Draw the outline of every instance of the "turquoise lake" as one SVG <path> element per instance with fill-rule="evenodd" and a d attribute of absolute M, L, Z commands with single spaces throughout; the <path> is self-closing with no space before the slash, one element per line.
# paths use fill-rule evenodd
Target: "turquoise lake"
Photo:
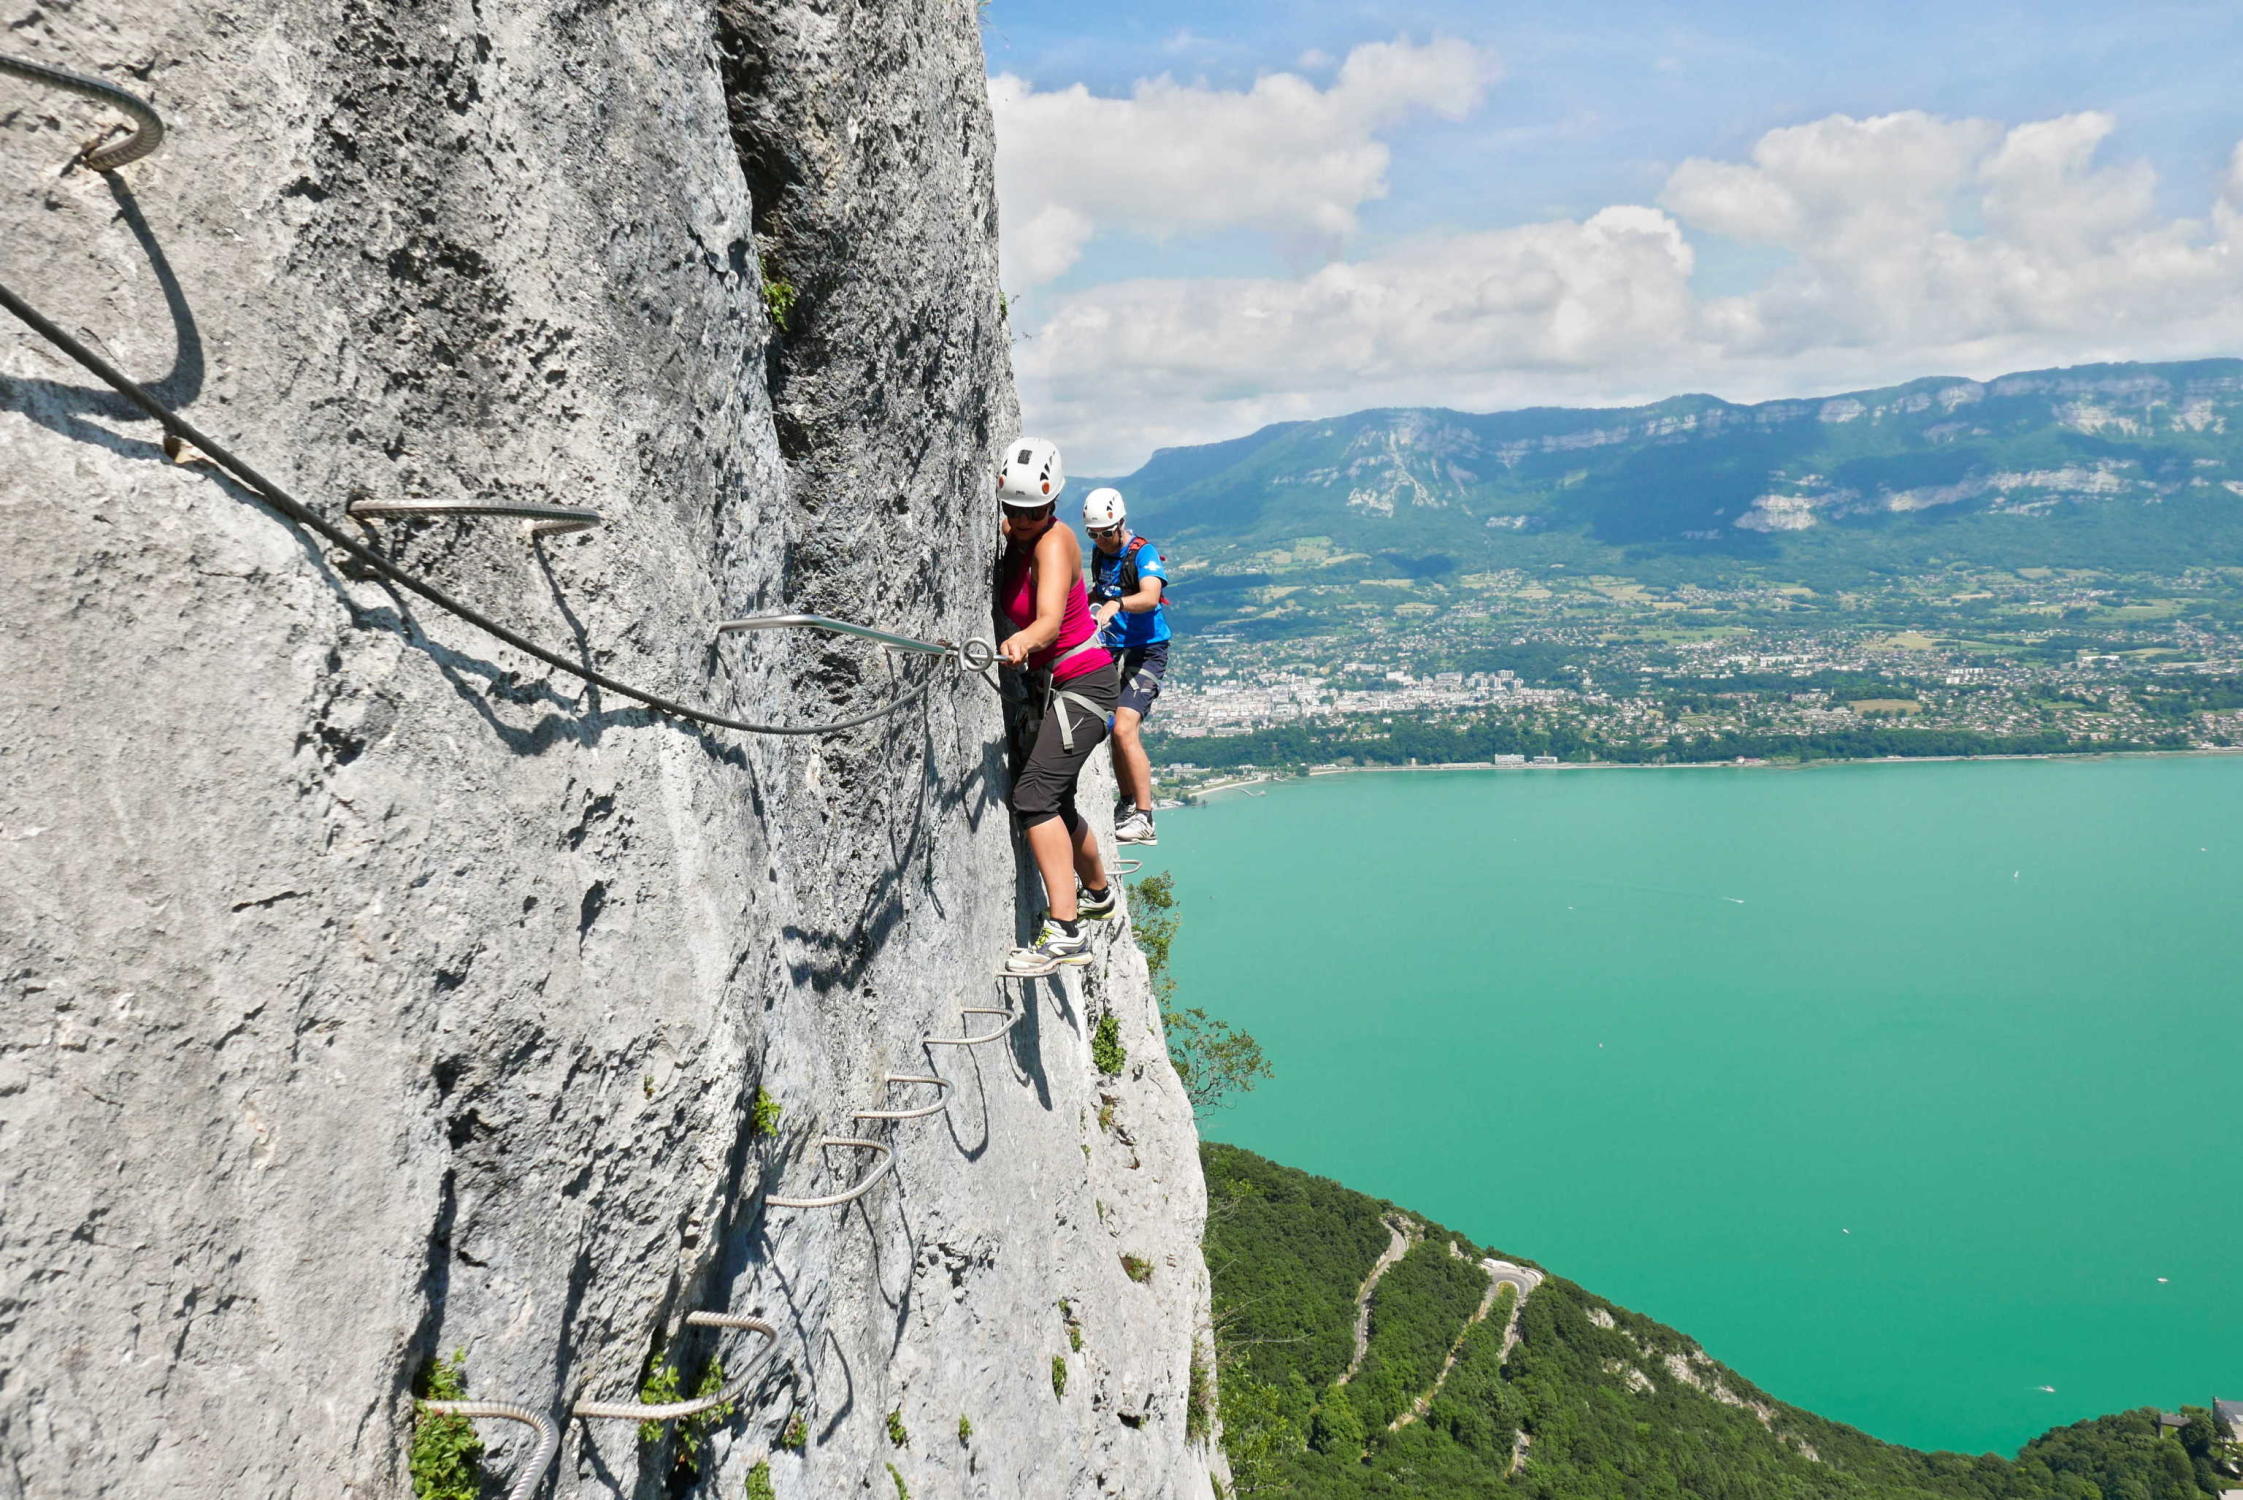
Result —
<path fill-rule="evenodd" d="M 1145 869 L 1174 871 L 1183 922 L 1173 958 L 1180 996 L 1256 1033 L 1278 1075 L 1208 1123 L 1207 1133 L 1398 1202 L 1683 1330 L 1771 1394 L 1898 1443 L 2004 1453 L 2051 1426 L 2114 1410 L 2243 1395 L 2243 757 L 1811 767 L 1365 774 L 1323 777 L 1164 814 Z"/>

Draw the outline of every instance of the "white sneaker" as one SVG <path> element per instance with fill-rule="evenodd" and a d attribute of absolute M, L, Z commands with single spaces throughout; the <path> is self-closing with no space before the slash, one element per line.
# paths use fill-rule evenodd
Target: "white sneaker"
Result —
<path fill-rule="evenodd" d="M 1115 837 L 1117 844 L 1131 844 L 1154 845 L 1158 842 L 1153 819 L 1148 812 L 1132 809 L 1128 815 L 1116 825 Z"/>
<path fill-rule="evenodd" d="M 1033 977 L 1054 974 L 1063 966 L 1084 966 L 1093 962 L 1088 936 L 1080 932 L 1071 936 L 1053 920 L 1047 917 L 1039 937 L 1033 944 L 1013 949 L 1007 956 L 1003 972 L 1008 975 Z"/>

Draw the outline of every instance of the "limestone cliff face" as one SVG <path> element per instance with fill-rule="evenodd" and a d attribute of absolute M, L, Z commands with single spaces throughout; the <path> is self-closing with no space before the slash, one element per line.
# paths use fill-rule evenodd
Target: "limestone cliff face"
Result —
<path fill-rule="evenodd" d="M 1028 906 L 1006 814 L 998 700 L 976 678 L 945 676 L 918 709 L 839 736 L 784 740 L 693 728 L 546 670 L 449 615 L 344 566 L 210 466 L 167 462 L 156 429 L 9 320 L 0 350 L 0 1496 L 400 1496 L 413 1380 L 435 1354 L 464 1349 L 469 1393 L 558 1414 L 578 1399 L 630 1400 L 659 1348 L 693 1381 L 714 1352 L 738 1370 L 757 1340 L 682 1328 L 696 1308 L 761 1314 L 782 1330 L 766 1374 L 688 1479 L 626 1422 L 572 1423 L 544 1495 L 734 1494 L 767 1452 L 779 1495 L 912 1495 L 1204 1495 L 1212 1459 L 1186 1436 L 1188 1372 L 1205 1313 L 1195 1141 L 1135 951 L 1117 929 L 1081 977 L 1009 987 L 1025 1014 L 1002 1042 L 922 1051 L 1009 988 L 990 976 Z M 596 506 L 602 528 L 531 544 L 511 520 L 385 522 L 381 549 L 521 630 L 636 684 L 782 724 L 838 717 L 890 694 L 878 653 L 809 639 L 714 637 L 723 617 L 804 608 L 948 639 L 987 634 L 991 455 L 1014 428 L 975 9 L 961 0 L 825 4 L 122 0 L 22 10 L 0 47 L 141 90 L 170 120 L 166 149 L 110 180 L 61 168 L 103 112 L 0 77 L 0 277 L 330 516 L 354 498 L 517 499 Z M 829 1132 L 893 1144 L 895 1176 L 844 1210 L 786 1210 L 763 1201 L 846 1186 L 867 1158 L 812 1149 Z M 881 1078 L 938 1070 L 957 1081 L 946 1112 L 918 1121 L 852 1123 L 854 1110 L 926 1100 Z M 527 1453 L 527 1428 L 483 1422 L 492 1494 Z M 1111 1011 L 1131 1058 L 1119 1080 L 1095 1074 L 1087 1036 Z M 783 1109 L 773 1136 L 751 1126 L 759 1089 Z M 772 1450 L 797 1413 L 807 1448 Z"/>

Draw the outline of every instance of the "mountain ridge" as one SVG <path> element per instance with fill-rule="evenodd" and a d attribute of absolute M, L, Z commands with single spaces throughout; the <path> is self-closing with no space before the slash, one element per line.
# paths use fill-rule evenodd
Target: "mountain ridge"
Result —
<path fill-rule="evenodd" d="M 1178 538 L 1217 572 L 1244 562 L 1243 554 L 1300 537 L 1323 536 L 1339 551 L 1442 547 L 1473 566 L 1528 552 L 1543 561 L 1597 561 L 1597 553 L 1678 553 L 1731 562 L 1763 561 L 1873 533 L 1948 546 L 1989 517 L 2071 520 L 2110 500 L 2169 507 L 2139 524 L 2174 561 L 2201 552 L 2200 542 L 2243 543 L 2243 358 L 2166 362 L 2111 362 L 2013 372 L 1984 381 L 1938 375 L 1833 395 L 1741 403 L 1692 392 L 1629 408 L 1531 407 L 1481 414 L 1439 407 L 1387 407 L 1272 425 L 1221 443 L 1161 449 L 1133 474 L 1115 480 L 1146 531 Z M 2031 550 L 2031 542 L 2003 536 L 2000 551 Z"/>

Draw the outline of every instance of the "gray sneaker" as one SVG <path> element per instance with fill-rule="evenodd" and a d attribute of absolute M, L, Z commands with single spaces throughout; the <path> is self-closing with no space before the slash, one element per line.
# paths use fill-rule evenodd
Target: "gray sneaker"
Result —
<path fill-rule="evenodd" d="M 1144 811 L 1132 809 L 1126 818 L 1118 823 L 1115 830 L 1116 844 L 1129 844 L 1156 845 L 1158 841 L 1152 816 Z"/>
<path fill-rule="evenodd" d="M 1117 908 L 1117 897 L 1113 886 L 1110 882 L 1103 893 L 1094 895 L 1085 888 L 1078 888 L 1078 910 L 1081 917 L 1088 920 L 1106 920 L 1114 916 Z"/>
<path fill-rule="evenodd" d="M 1088 937 L 1080 933 L 1070 936 L 1048 914 L 1038 940 L 1028 946 L 1016 948 L 1008 954 L 1003 972 L 1009 975 L 1032 977 L 1054 974 L 1063 966 L 1087 966 L 1092 960 Z"/>

